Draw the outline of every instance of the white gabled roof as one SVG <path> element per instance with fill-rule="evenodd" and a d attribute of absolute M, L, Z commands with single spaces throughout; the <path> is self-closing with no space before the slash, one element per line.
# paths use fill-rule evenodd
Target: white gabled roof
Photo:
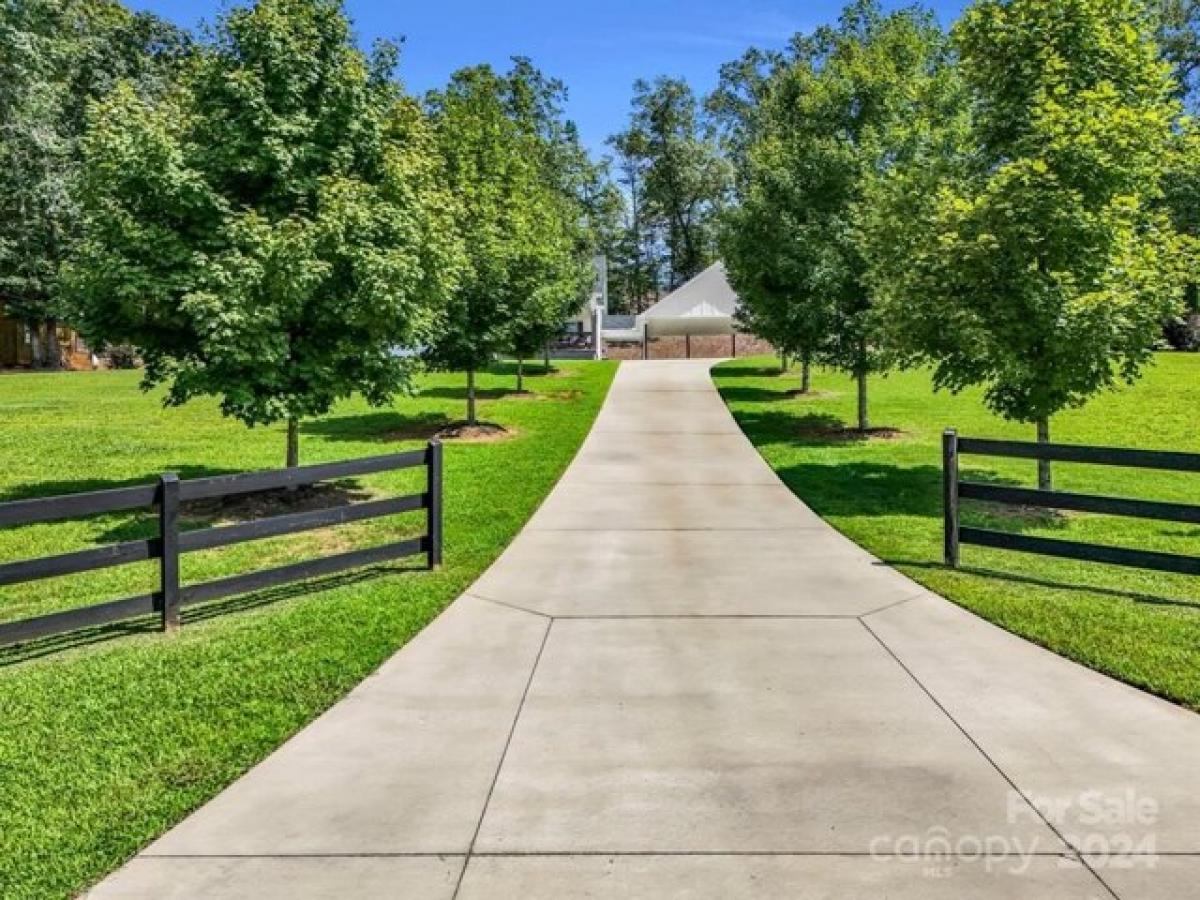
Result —
<path fill-rule="evenodd" d="M 728 281 L 724 264 L 718 261 L 665 297 L 642 314 L 639 319 L 719 318 L 730 319 L 735 315 L 738 299 Z"/>

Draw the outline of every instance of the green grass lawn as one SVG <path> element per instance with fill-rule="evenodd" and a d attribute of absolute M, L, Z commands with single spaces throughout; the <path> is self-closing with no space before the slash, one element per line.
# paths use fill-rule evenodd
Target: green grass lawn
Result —
<path fill-rule="evenodd" d="M 528 377 L 529 397 L 514 396 L 511 365 L 481 376 L 481 417 L 508 427 L 513 436 L 494 443 L 449 443 L 446 450 L 445 568 L 427 573 L 420 559 L 187 609 L 181 632 L 163 637 L 147 619 L 0 651 L 0 895 L 6 899 L 69 896 L 96 880 L 225 786 L 349 690 L 430 621 L 498 555 L 559 477 L 586 434 L 616 370 L 613 363 L 559 363 L 556 374 Z M 139 393 L 136 372 L 0 375 L 0 501 L 148 481 L 167 469 L 188 477 L 280 466 L 285 451 L 282 428 L 249 430 L 220 416 L 213 402 L 163 410 L 157 396 Z M 421 396 L 379 411 L 351 401 L 301 431 L 302 464 L 418 448 L 433 430 L 464 415 L 464 379 L 456 374 L 423 377 Z M 422 513 L 184 556 L 184 583 L 389 540 L 423 531 Z M 0 589 L 0 621 L 127 596 L 154 587 L 154 567 L 141 565 Z M 130 514 L 0 531 L 0 562 L 153 534 L 152 517 Z M 420 487 L 423 469 L 362 478 L 342 488 L 352 498 L 408 493 Z M 228 510 L 192 510 L 184 520 L 196 527 L 229 518 Z"/>
<path fill-rule="evenodd" d="M 728 362 L 715 369 L 715 380 L 738 421 L 768 462 L 795 493 L 846 535 L 921 583 L 995 623 L 1070 658 L 1200 711 L 1200 579 L 964 546 L 960 571 L 942 566 L 941 481 L 941 432 L 952 426 L 964 436 L 1033 439 L 1032 427 L 1008 423 L 988 413 L 975 390 L 956 396 L 933 393 L 927 372 L 913 371 L 871 381 L 872 425 L 899 429 L 899 434 L 863 440 L 849 437 L 837 429 L 854 421 L 855 392 L 849 379 L 826 371 L 816 374 L 812 397 L 792 398 L 787 393 L 798 387 L 798 375 L 779 376 L 776 362 L 766 357 Z M 1200 355 L 1162 354 L 1138 385 L 1098 397 L 1085 408 L 1060 414 L 1052 424 L 1052 438 L 1057 442 L 1200 452 Z M 1030 534 L 1195 555 L 1200 554 L 1200 528 L 1181 524 L 1007 508 L 964 502 L 963 523 Z M 1056 489 L 1200 504 L 1200 475 L 1055 463 Z M 1035 486 L 1035 462 L 969 456 L 962 459 L 963 478 Z"/>

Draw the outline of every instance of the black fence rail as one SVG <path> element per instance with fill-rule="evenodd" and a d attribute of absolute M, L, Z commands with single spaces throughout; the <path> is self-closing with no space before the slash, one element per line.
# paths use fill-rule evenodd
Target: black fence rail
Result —
<path fill-rule="evenodd" d="M 150 560 L 160 560 L 159 590 L 148 594 L 0 624 L 0 645 L 22 642 L 153 613 L 161 614 L 163 630 L 179 628 L 181 607 L 416 555 L 427 555 L 429 568 L 437 568 L 442 562 L 442 502 L 443 456 L 441 444 L 433 441 L 426 448 L 407 452 L 303 467 L 182 480 L 168 472 L 158 482 L 110 490 L 0 503 L 0 527 L 17 526 L 113 512 L 158 508 L 158 536 L 40 558 L 0 564 L 0 587 Z M 426 534 L 419 537 L 186 586 L 180 583 L 180 556 L 185 553 L 334 526 L 422 509 L 426 511 Z M 263 518 L 232 525 L 180 532 L 180 504 L 205 499 L 219 499 L 283 488 L 298 488 L 331 480 L 423 466 L 427 469 L 426 490 L 417 494 Z"/>
<path fill-rule="evenodd" d="M 1200 473 L 1200 454 L 965 438 L 948 429 L 943 436 L 944 555 L 947 566 L 959 566 L 961 544 L 967 544 L 1070 559 L 1200 576 L 1200 557 L 1022 535 L 960 525 L 960 499 L 972 499 L 1035 508 L 1089 512 L 1127 517 L 1200 524 L 1200 506 L 1195 505 L 1023 488 L 960 480 L 960 458 L 963 454 Z"/>

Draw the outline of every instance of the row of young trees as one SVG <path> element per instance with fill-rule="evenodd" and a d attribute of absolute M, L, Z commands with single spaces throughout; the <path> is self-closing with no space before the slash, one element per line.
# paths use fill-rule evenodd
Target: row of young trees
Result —
<path fill-rule="evenodd" d="M 1185 51 L 1174 61 L 1165 57 L 1155 33 L 1164 20 L 1139 0 L 976 0 L 947 35 L 929 12 L 914 8 L 886 14 L 875 0 L 856 0 L 839 20 L 777 54 L 752 53 L 725 69 L 721 93 L 731 99 L 727 131 L 736 149 L 738 202 L 723 221 L 721 248 L 751 328 L 805 363 L 822 362 L 853 374 L 859 383 L 858 426 L 868 429 L 867 374 L 906 364 L 930 364 L 936 387 L 955 391 L 982 384 L 987 405 L 1005 418 L 1036 424 L 1039 441 L 1048 441 L 1051 417 L 1117 382 L 1137 378 L 1165 321 L 1177 312 L 1189 279 L 1200 144 L 1180 102 Z M 1172 2 L 1174 40 L 1182 43 L 1193 10 Z M 1041 467 L 1039 485 L 1050 488 L 1049 467 Z"/>
<path fill-rule="evenodd" d="M 482 65 L 455 73 L 447 87 L 420 100 L 406 94 L 395 76 L 398 48 L 381 43 L 368 55 L 357 48 L 341 0 L 258 0 L 230 8 L 204 37 L 192 37 L 150 16 L 133 15 L 113 0 L 16 0 L 3 6 L 4 45 L 21 52 L 3 56 L 0 89 L 4 130 L 0 144 L 0 297 L 9 311 L 30 321 L 68 319 L 96 345 L 129 341 L 144 357 L 146 386 L 166 384 L 168 404 L 215 394 L 224 412 L 250 425 L 288 422 L 287 464 L 298 464 L 298 424 L 354 392 L 376 406 L 409 389 L 416 363 L 468 371 L 468 421 L 475 423 L 474 373 L 503 350 L 529 355 L 544 344 L 586 297 L 591 284 L 600 178 L 562 112 L 564 89 L 521 58 L 504 74 Z"/>

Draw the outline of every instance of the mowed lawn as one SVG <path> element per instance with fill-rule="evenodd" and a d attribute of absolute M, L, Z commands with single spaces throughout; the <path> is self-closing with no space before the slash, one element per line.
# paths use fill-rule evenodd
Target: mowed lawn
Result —
<path fill-rule="evenodd" d="M 544 377 L 536 365 L 526 383 L 532 396 L 516 396 L 511 365 L 481 376 L 481 418 L 507 426 L 512 436 L 498 442 L 446 444 L 445 568 L 426 572 L 421 558 L 187 609 L 180 633 L 163 637 L 148 619 L 0 651 L 0 896 L 7 898 L 68 897 L 96 880 L 245 771 L 344 694 L 430 621 L 500 553 L 565 469 L 592 423 L 616 369 L 611 363 L 556 363 L 557 371 Z M 171 469 L 185 477 L 279 467 L 285 450 L 282 427 L 249 429 L 221 417 L 213 401 L 164 410 L 158 396 L 138 391 L 138 373 L 0 374 L 0 501 L 138 483 Z M 302 429 L 302 464 L 419 448 L 434 430 L 464 415 L 464 376 L 435 375 L 421 378 L 422 395 L 377 411 L 356 400 Z M 185 556 L 184 583 L 388 541 L 423 532 L 423 513 L 418 513 Z M 154 587 L 155 569 L 147 564 L 0 589 L 0 621 L 137 594 Z M 149 512 L 0 530 L 0 562 L 87 547 L 154 533 Z M 367 477 L 340 486 L 333 502 L 410 493 L 423 488 L 423 469 Z M 201 527 L 247 514 L 245 510 L 185 510 L 185 525 Z"/>
<path fill-rule="evenodd" d="M 952 426 L 965 436 L 1033 440 L 1033 427 L 1005 422 L 986 411 L 976 390 L 956 396 L 933 392 L 928 372 L 912 371 L 871 380 L 871 424 L 895 429 L 899 433 L 862 440 L 838 431 L 854 422 L 854 388 L 849 379 L 835 373 L 817 372 L 812 397 L 793 398 L 787 394 L 799 386 L 797 373 L 779 376 L 776 361 L 766 357 L 727 362 L 714 370 L 716 382 L 740 424 L 770 464 L 797 495 L 846 535 L 921 583 L 995 623 L 1070 658 L 1200 711 L 1200 579 L 965 546 L 960 571 L 942 565 L 941 433 Z M 1158 354 L 1155 365 L 1137 385 L 1102 395 L 1082 409 L 1063 413 L 1052 422 L 1052 438 L 1058 442 L 1200 452 L 1200 355 Z M 1030 534 L 1200 556 L 1200 528 L 1184 524 L 1010 508 L 964 502 L 963 523 Z M 1055 487 L 1064 490 L 1200 504 L 1200 475 L 1055 463 Z M 963 456 L 963 478 L 1035 486 L 1034 462 Z"/>

